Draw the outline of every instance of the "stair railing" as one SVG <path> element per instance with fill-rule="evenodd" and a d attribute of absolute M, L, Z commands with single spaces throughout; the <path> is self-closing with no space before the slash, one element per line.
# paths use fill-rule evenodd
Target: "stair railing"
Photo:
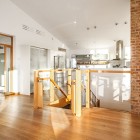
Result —
<path fill-rule="evenodd" d="M 100 107 L 100 101 L 96 96 L 90 88 L 90 99 L 91 105 L 94 105 L 96 107 Z M 85 92 L 86 94 L 86 89 L 85 85 L 81 84 L 81 85 Z"/>

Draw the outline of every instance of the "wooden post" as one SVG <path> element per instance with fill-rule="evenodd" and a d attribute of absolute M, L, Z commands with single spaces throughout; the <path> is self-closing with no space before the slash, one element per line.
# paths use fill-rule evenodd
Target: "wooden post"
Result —
<path fill-rule="evenodd" d="M 86 108 L 90 108 L 90 71 L 88 69 L 86 72 Z"/>
<path fill-rule="evenodd" d="M 82 110 L 81 105 L 81 70 L 76 70 L 76 116 L 80 117 L 81 115 L 81 108 Z"/>
<path fill-rule="evenodd" d="M 11 70 L 9 72 L 9 81 L 10 79 L 9 86 L 9 92 L 12 93 L 13 93 L 13 83 L 14 85 L 13 80 L 13 76 L 14 72 L 15 71 Z"/>
<path fill-rule="evenodd" d="M 43 108 L 43 81 L 38 81 L 38 106 L 37 104 L 38 108 Z"/>
<path fill-rule="evenodd" d="M 34 71 L 34 107 L 35 109 L 38 108 L 38 71 Z"/>
<path fill-rule="evenodd" d="M 75 80 L 72 81 L 71 90 L 71 109 L 73 114 L 77 113 L 76 112 L 76 107 L 75 102 L 76 104 L 75 98 L 76 100 L 75 95 L 76 97 L 75 92 Z"/>
<path fill-rule="evenodd" d="M 71 69 L 69 69 L 68 72 L 68 93 L 70 96 L 71 92 Z"/>
<path fill-rule="evenodd" d="M 54 86 L 52 82 L 50 82 L 50 102 L 53 102 L 54 100 L 54 92 L 55 94 L 54 90 Z M 50 75 L 50 79 L 54 80 L 54 70 L 51 70 Z"/>

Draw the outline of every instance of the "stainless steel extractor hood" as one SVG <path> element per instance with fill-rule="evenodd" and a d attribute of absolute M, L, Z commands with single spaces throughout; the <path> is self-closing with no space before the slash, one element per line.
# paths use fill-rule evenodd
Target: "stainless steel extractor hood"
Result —
<path fill-rule="evenodd" d="M 123 58 L 123 41 L 122 40 L 118 40 L 116 43 L 116 60 L 124 59 Z"/>

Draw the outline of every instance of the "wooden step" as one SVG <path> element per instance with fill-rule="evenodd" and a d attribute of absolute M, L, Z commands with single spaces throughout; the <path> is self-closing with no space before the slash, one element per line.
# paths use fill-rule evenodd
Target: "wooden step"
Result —
<path fill-rule="evenodd" d="M 71 103 L 71 95 L 68 95 L 66 99 L 66 97 L 63 97 L 48 104 L 48 106 L 59 107 L 63 107 Z"/>

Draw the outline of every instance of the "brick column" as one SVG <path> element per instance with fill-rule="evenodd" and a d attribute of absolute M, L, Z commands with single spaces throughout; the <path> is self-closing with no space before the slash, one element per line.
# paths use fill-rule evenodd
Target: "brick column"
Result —
<path fill-rule="evenodd" d="M 136 114 L 140 115 L 140 0 L 131 0 L 131 72 L 132 70 L 131 79 L 131 108 L 132 114 Z"/>

